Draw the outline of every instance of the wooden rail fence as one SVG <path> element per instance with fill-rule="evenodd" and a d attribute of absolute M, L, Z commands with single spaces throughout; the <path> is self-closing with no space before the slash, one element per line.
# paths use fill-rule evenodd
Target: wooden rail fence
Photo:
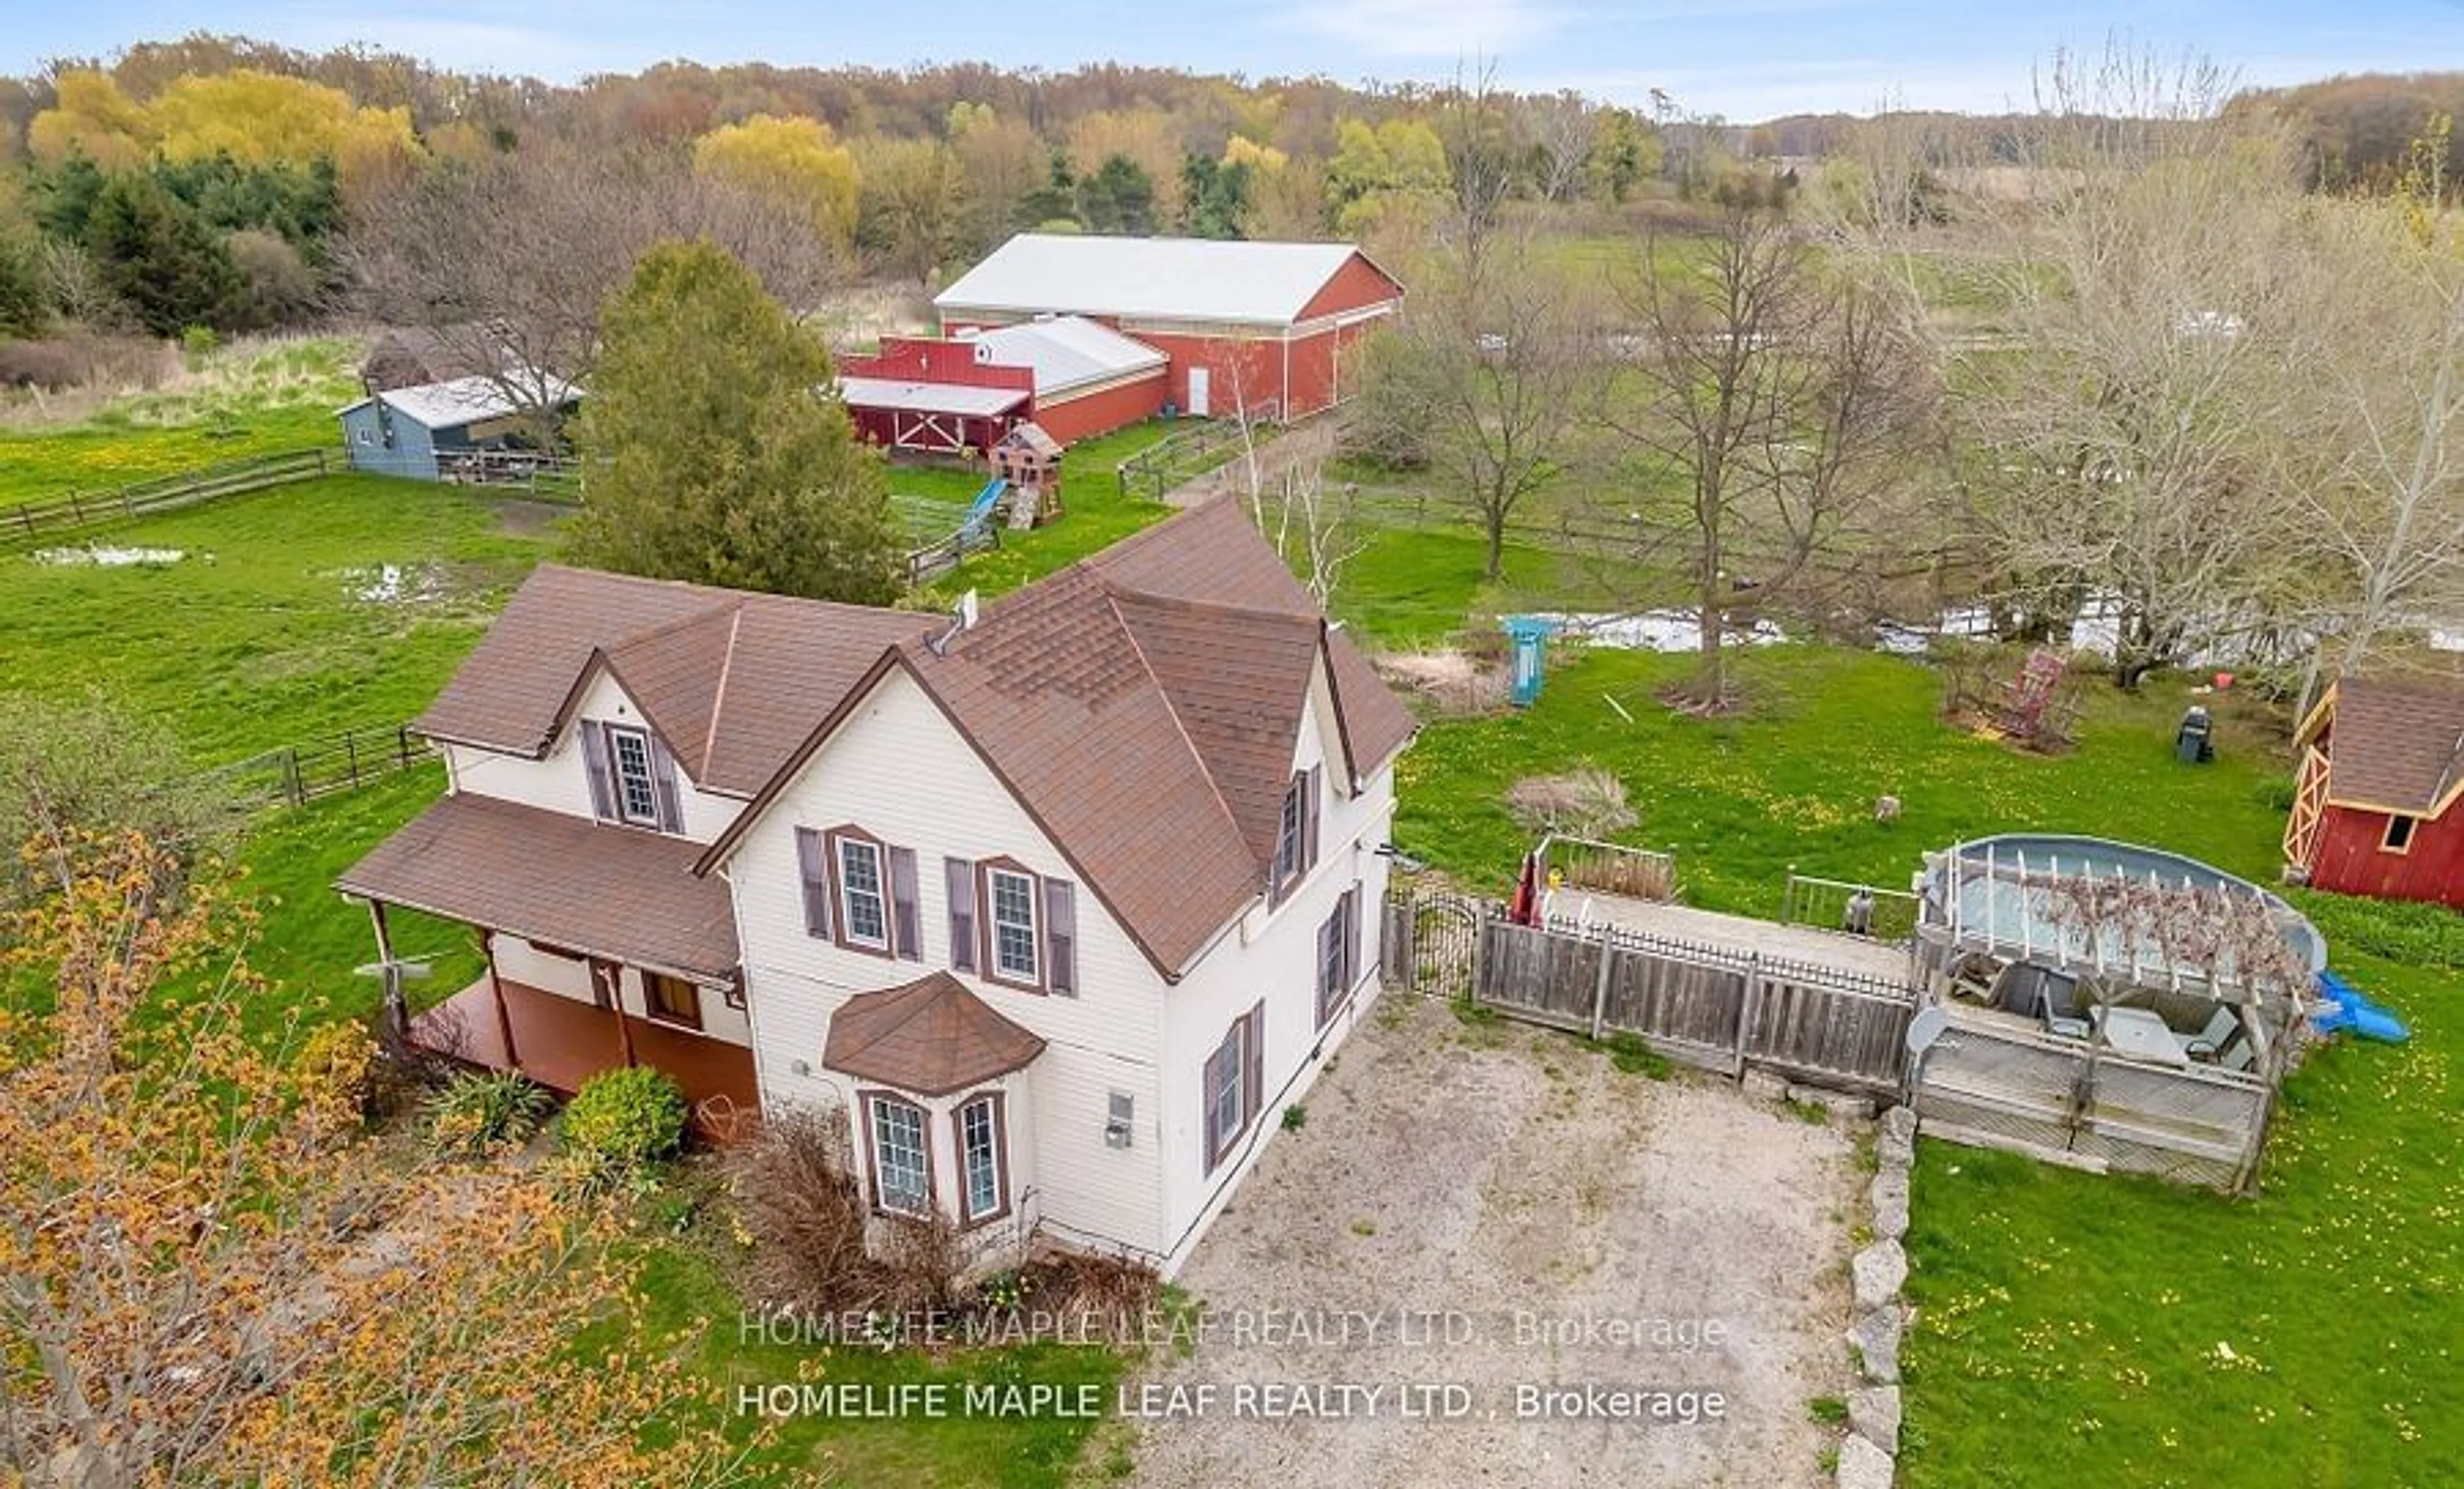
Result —
<path fill-rule="evenodd" d="M 103 491 L 79 492 L 0 510 L 0 542 L 16 543 L 71 536 L 109 525 L 192 506 L 223 497 L 314 479 L 345 468 L 348 462 L 341 450 L 318 448 L 265 454 L 218 463 L 193 471 L 152 478 Z"/>
<path fill-rule="evenodd" d="M 351 729 L 339 734 L 275 749 L 200 773 L 197 778 L 214 784 L 247 806 L 300 805 L 323 796 L 355 789 L 433 757 L 428 743 L 407 725 Z"/>

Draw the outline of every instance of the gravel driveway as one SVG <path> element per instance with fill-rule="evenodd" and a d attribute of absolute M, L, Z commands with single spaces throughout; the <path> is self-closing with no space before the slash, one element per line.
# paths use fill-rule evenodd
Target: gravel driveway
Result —
<path fill-rule="evenodd" d="M 1305 1128 L 1282 1133 L 1183 1273 L 1182 1283 L 1207 1309 L 1196 1349 L 1160 1361 L 1133 1387 L 1136 1482 L 1147 1486 L 1653 1485 L 1815 1486 L 1833 1433 L 1809 1419 L 1811 1399 L 1845 1394 L 1848 1232 L 1859 1180 L 1852 1131 L 1749 1099 L 1727 1083 L 1683 1074 L 1664 1082 L 1616 1070 L 1608 1058 L 1570 1039 L 1515 1024 L 1462 1022 L 1445 1005 L 1391 994 L 1308 1097 Z"/>

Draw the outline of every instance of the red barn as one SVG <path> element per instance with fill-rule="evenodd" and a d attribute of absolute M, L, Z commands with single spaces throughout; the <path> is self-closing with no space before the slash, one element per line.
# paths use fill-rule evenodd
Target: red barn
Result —
<path fill-rule="evenodd" d="M 2317 888 L 2376 897 L 2428 901 L 2464 909 L 2464 692 L 2429 686 L 2345 679 L 2334 686 L 2302 722 L 2295 739 L 2302 755 L 2284 846 L 2290 875 Z"/>
<path fill-rule="evenodd" d="M 1293 419 L 1330 407 L 1348 392 L 1347 352 L 1401 304 L 1401 285 L 1353 245 L 1024 233 L 1014 237 L 935 297 L 945 335 L 1017 325 L 1049 316 L 1078 316 L 1101 321 L 1169 358 L 1167 396 L 1175 408 L 1196 416 L 1224 415 L 1243 407 L 1264 418 Z"/>
<path fill-rule="evenodd" d="M 986 450 L 1015 425 L 1032 420 L 1064 445 L 1154 417 L 1168 401 L 1168 361 L 1165 354 L 1088 318 L 1065 316 L 946 339 L 887 337 L 876 354 L 840 359 L 840 393 L 861 438 L 895 449 L 951 453 Z"/>

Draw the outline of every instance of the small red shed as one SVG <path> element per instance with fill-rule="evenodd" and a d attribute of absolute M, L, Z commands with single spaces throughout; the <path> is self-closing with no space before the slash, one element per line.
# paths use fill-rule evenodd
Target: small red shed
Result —
<path fill-rule="evenodd" d="M 2294 804 L 2283 843 L 2289 876 L 2317 888 L 2381 898 L 2421 900 L 2464 909 L 2464 690 L 2423 683 L 2396 683 L 2348 678 L 2334 685 L 2299 727 L 2295 742 L 2301 755 Z"/>
<path fill-rule="evenodd" d="M 1064 446 L 1156 416 L 1170 397 L 1166 354 L 1090 319 L 1062 316 L 948 338 L 886 337 L 876 353 L 841 358 L 840 394 L 862 439 L 893 449 L 940 453 L 987 452 L 1015 426 L 1031 420 Z"/>
<path fill-rule="evenodd" d="M 1328 408 L 1349 393 L 1349 356 L 1356 343 L 1401 306 L 1400 283 L 1351 244 L 1022 233 L 1015 236 L 935 298 L 945 334 L 954 336 L 1067 315 L 1097 319 L 1169 358 L 1168 396 L 1176 409 L 1198 416 L 1223 416 L 1244 407 L 1255 416 L 1291 420 Z"/>

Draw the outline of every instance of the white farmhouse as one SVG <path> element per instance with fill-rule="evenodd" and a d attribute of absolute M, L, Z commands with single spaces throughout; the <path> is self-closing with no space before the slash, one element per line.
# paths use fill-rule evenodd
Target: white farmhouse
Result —
<path fill-rule="evenodd" d="M 883 1215 L 943 1213 L 984 1248 L 1038 1236 L 1175 1268 L 1375 993 L 1395 760 L 1413 732 L 1410 717 L 1230 502 L 1184 513 L 960 621 L 542 567 L 417 726 L 446 755 L 450 794 L 341 878 L 388 938 L 388 906 L 478 928 L 487 975 L 409 1023 L 414 1040 L 479 1065 L 518 1068 L 561 1091 L 614 1064 L 653 1063 L 676 1075 L 706 1128 L 724 1133 L 750 1112 L 807 1104 L 845 1114 L 864 1192 Z"/>

